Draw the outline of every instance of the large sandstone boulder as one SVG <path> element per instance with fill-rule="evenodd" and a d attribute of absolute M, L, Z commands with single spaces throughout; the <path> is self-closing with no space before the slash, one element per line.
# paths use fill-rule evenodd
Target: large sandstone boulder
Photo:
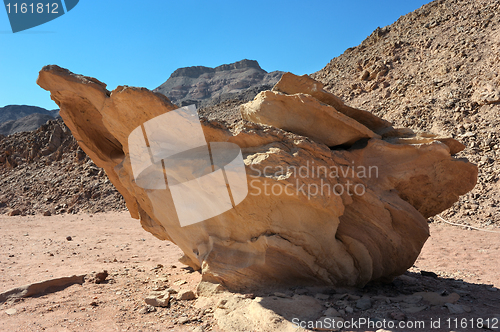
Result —
<path fill-rule="evenodd" d="M 289 73 L 285 73 L 277 84 L 273 87 L 273 91 L 281 92 L 286 94 L 290 94 L 302 93 L 310 95 L 321 102 L 331 106 L 340 112 L 348 116 L 375 132 L 381 134 L 386 132 L 386 128 L 392 127 L 391 123 L 376 116 L 369 112 L 350 107 L 344 104 L 340 98 L 324 90 L 324 85 L 306 75 L 299 76 Z"/>
<path fill-rule="evenodd" d="M 123 195 L 132 216 L 140 219 L 143 227 L 160 239 L 173 241 L 186 253 L 181 261 L 201 271 L 205 282 L 221 284 L 231 290 L 266 287 L 275 285 L 320 284 L 339 286 L 361 286 L 372 280 L 388 280 L 402 273 L 413 264 L 429 234 L 426 218 L 441 212 L 475 186 L 478 168 L 464 160 L 450 156 L 460 145 L 452 139 L 418 135 L 409 130 L 395 129 L 388 123 L 367 112 L 348 108 L 337 98 L 321 89 L 320 84 L 308 78 L 287 74 L 272 92 L 262 93 L 252 102 L 241 107 L 246 119 L 229 125 L 223 121 L 201 121 L 201 125 L 181 112 L 164 96 L 146 89 L 121 86 L 110 92 L 96 79 L 78 75 L 56 66 L 46 66 L 39 72 L 38 85 L 51 92 L 51 97 L 61 108 L 60 114 L 85 152 L 106 171 L 111 181 Z M 246 197 L 234 193 L 228 210 L 199 222 L 181 225 L 180 208 L 173 202 L 178 185 L 184 185 L 198 176 L 215 176 L 225 169 L 224 177 L 228 186 L 235 174 L 225 163 L 219 164 L 218 146 L 231 147 L 230 160 L 243 159 Z M 194 139 L 191 131 L 184 133 L 176 123 L 184 118 L 193 130 L 200 126 L 208 146 L 192 146 L 194 154 L 173 153 L 170 146 L 149 139 L 153 136 L 181 140 Z M 196 209 L 200 197 L 206 197 L 206 207 L 218 202 L 214 186 L 206 186 L 192 197 L 192 210 Z M 141 164 L 134 161 L 141 147 L 151 156 Z M 195 172 L 177 163 L 187 158 L 196 166 Z M 199 156 L 208 156 L 207 147 L 211 149 L 211 164 Z M 136 144 L 130 137 L 149 137 Z M 148 181 L 138 180 L 137 172 L 146 175 Z M 162 122 L 169 113 L 174 122 Z M 298 124 L 297 117 L 307 122 Z"/>
<path fill-rule="evenodd" d="M 363 138 L 381 137 L 355 120 L 339 112 L 333 107 L 321 103 L 315 98 L 309 95 L 300 93 L 292 95 L 286 95 L 271 91 L 263 91 L 257 95 L 253 101 L 246 104 L 241 107 L 242 115 L 244 119 L 258 123 L 274 126 L 285 130 L 291 132 L 311 138 L 315 141 L 331 147 L 346 144 L 351 145 Z"/>

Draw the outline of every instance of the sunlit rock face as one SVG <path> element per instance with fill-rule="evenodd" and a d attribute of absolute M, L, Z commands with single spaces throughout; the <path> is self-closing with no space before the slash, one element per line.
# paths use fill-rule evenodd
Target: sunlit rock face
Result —
<path fill-rule="evenodd" d="M 252 101 L 241 106 L 242 119 L 236 122 L 199 120 L 196 113 L 172 104 L 166 97 L 143 88 L 120 86 L 110 92 L 103 83 L 93 78 L 77 75 L 57 66 L 46 66 L 39 72 L 38 85 L 51 92 L 51 97 L 61 108 L 60 114 L 82 148 L 98 166 L 103 167 L 114 185 L 124 195 L 131 216 L 140 219 L 142 227 L 160 239 L 174 242 L 186 254 L 180 261 L 202 272 L 204 281 L 221 284 L 230 290 L 259 289 L 278 285 L 321 284 L 337 286 L 362 286 L 372 280 L 389 280 L 402 273 L 413 264 L 429 234 L 426 218 L 442 212 L 475 186 L 477 178 L 477 166 L 451 156 L 464 146 L 450 138 L 398 128 L 368 112 L 348 107 L 338 98 L 323 90 L 322 84 L 307 77 L 286 73 L 271 91 L 262 92 Z"/>

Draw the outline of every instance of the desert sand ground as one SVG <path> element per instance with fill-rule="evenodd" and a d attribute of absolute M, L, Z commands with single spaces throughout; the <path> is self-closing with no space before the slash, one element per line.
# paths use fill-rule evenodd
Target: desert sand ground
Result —
<path fill-rule="evenodd" d="M 113 213 L 70 215 L 0 217 L 0 293 L 19 286 L 48 279 L 108 270 L 109 276 L 105 283 L 97 284 L 88 282 L 71 286 L 59 291 L 0 304 L 0 331 L 218 331 L 213 316 L 213 309 L 198 300 L 184 301 L 173 300 L 169 308 L 157 308 L 150 313 L 143 300 L 153 288 L 163 285 L 174 288 L 195 290 L 201 275 L 177 262 L 183 253 L 172 243 L 158 240 L 141 228 L 139 221 L 131 218 L 127 212 Z M 458 302 L 463 308 L 470 309 L 470 313 L 451 314 L 445 306 L 429 306 L 415 314 L 405 314 L 405 319 L 443 317 L 459 318 L 500 317 L 500 233 L 469 230 L 441 223 L 430 225 L 431 235 L 414 266 L 402 277 L 397 278 L 391 285 L 369 285 L 363 290 L 355 290 L 359 294 L 367 292 L 380 295 L 397 293 L 408 294 L 417 291 L 457 292 L 461 296 Z M 389 313 L 382 310 L 385 304 L 372 299 L 375 304 L 367 311 L 356 311 L 346 317 L 379 317 Z M 441 331 L 488 331 L 483 329 L 461 329 L 445 328 Z M 439 275 L 437 279 L 419 274 L 421 270 L 433 272 Z"/>

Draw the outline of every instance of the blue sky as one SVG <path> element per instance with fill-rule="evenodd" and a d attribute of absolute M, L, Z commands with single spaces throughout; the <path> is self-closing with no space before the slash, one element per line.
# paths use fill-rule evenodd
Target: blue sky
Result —
<path fill-rule="evenodd" d="M 59 18 L 34 28 L 13 34 L 4 7 L 0 8 L 0 107 L 11 104 L 33 105 L 51 109 L 58 108 L 47 93 L 35 84 L 39 69 L 48 64 L 56 64 L 79 74 L 95 77 L 107 84 L 110 91 L 118 85 L 140 86 L 152 89 L 163 83 L 176 68 L 199 65 L 212 67 L 245 59 L 257 60 L 265 71 L 281 70 L 300 74 L 308 74 L 321 69 L 333 58 L 343 53 L 346 48 L 358 45 L 363 40 L 376 28 L 391 24 L 401 16 L 418 8 L 428 2 L 419 0 L 353 1 L 254 1 L 250 2 L 224 1 L 179 1 L 81 0 L 75 8 Z"/>

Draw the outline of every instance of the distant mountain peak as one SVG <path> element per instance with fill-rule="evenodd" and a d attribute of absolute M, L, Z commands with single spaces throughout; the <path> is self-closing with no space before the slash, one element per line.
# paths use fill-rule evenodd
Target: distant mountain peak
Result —
<path fill-rule="evenodd" d="M 260 66 L 256 60 L 242 59 L 244 60 L 239 61 L 229 64 L 225 64 L 215 67 L 216 68 L 201 66 L 197 66 L 183 67 L 176 70 L 171 74 L 170 78 L 181 77 L 186 77 L 197 78 L 202 75 L 206 73 L 212 73 L 238 69 L 253 68 L 264 71 Z"/>
<path fill-rule="evenodd" d="M 280 79 L 283 72 L 275 71 L 269 73 L 261 68 L 258 62 L 254 60 L 245 59 L 233 63 L 220 65 L 214 68 L 202 66 L 196 66 L 180 68 L 174 71 L 168 80 L 154 90 L 165 95 L 174 103 L 180 106 L 191 104 L 195 104 L 200 105 L 209 103 L 215 100 L 224 100 L 226 97 L 252 89 L 256 91 L 263 86 L 272 86 Z"/>
<path fill-rule="evenodd" d="M 37 106 L 21 105 L 8 105 L 0 108 L 0 134 L 8 135 L 20 131 L 28 131 L 37 129 L 40 125 L 53 118 L 58 117 L 59 110 L 48 110 Z"/>
<path fill-rule="evenodd" d="M 221 71 L 237 69 L 248 68 L 255 68 L 264 71 L 256 60 L 252 60 L 244 59 L 240 61 L 239 61 L 229 64 L 224 64 L 219 66 L 215 68 L 214 67 L 215 71 Z"/>

